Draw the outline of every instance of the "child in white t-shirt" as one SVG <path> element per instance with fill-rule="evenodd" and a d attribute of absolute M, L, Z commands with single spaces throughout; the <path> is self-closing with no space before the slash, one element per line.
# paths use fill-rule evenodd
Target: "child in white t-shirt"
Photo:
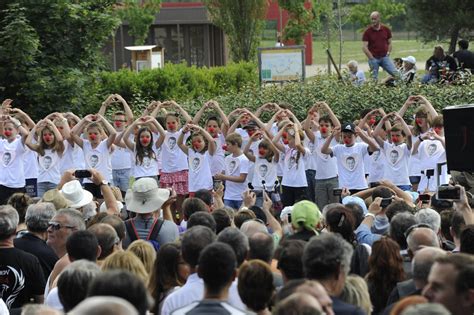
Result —
<path fill-rule="evenodd" d="M 408 168 L 408 164 L 411 154 L 411 132 L 408 126 L 401 116 L 395 112 L 383 116 L 373 133 L 375 139 L 381 148 L 381 150 L 385 157 L 384 179 L 388 180 L 401 189 L 406 191 L 411 189 Z M 391 141 L 384 141 L 381 135 L 382 126 L 388 121 L 390 117 L 394 117 L 396 125 L 392 126 L 389 132 Z"/>
<path fill-rule="evenodd" d="M 87 169 L 96 169 L 105 177 L 108 182 L 112 182 L 112 173 L 110 157 L 117 132 L 104 117 L 100 115 L 87 115 L 75 126 L 71 132 L 71 137 L 77 145 L 83 149 L 84 156 Z M 84 181 L 84 188 L 92 193 L 97 198 L 102 198 L 100 187 L 92 183 L 92 180 L 86 178 Z M 84 130 L 87 139 L 84 139 L 80 136 Z M 105 133 L 102 127 L 103 125 L 108 133 L 108 137 Z"/>
<path fill-rule="evenodd" d="M 63 154 L 65 150 L 64 140 L 62 135 L 52 121 L 48 119 L 44 119 L 39 121 L 31 131 L 25 143 L 30 149 L 38 153 L 38 158 L 36 162 L 38 165 L 37 192 L 37 197 L 42 197 L 46 191 L 56 188 L 60 181 L 61 177 L 61 161 L 64 157 Z M 67 124 L 67 120 L 63 118 L 63 122 L 61 126 L 69 128 Z M 37 143 L 33 143 L 34 138 L 38 133 L 38 139 Z M 68 131 L 64 132 L 69 135 Z"/>
<path fill-rule="evenodd" d="M 250 149 L 252 141 L 249 141 L 244 149 L 244 153 L 250 162 L 254 163 L 254 172 L 251 183 L 252 187 L 257 193 L 257 198 L 256 205 L 260 207 L 263 205 L 263 196 L 262 191 L 264 190 L 270 193 L 274 191 L 274 187 L 278 184 L 277 174 L 277 170 L 279 158 L 279 152 L 278 150 L 264 131 L 258 131 L 252 135 L 251 139 L 258 139 L 262 138 L 263 140 L 259 141 L 258 144 L 257 150 L 252 152 Z"/>
<path fill-rule="evenodd" d="M 25 148 L 24 144 L 25 140 L 28 135 L 28 130 L 22 126 L 20 122 L 15 118 L 8 116 L 0 116 L 3 123 L 3 138 L 0 138 L 0 204 L 6 204 L 9 197 L 16 192 L 24 192 L 25 186 L 25 178 L 23 156 L 25 152 Z"/>
<path fill-rule="evenodd" d="M 334 195 L 333 190 L 339 187 L 337 163 L 337 159 L 330 155 L 321 153 L 321 148 L 327 138 L 335 127 L 340 127 L 340 122 L 326 103 L 322 102 L 318 102 L 314 107 L 318 112 L 318 117 L 317 121 L 313 121 L 314 130 L 308 128 L 309 121 L 304 126 L 305 132 L 308 137 L 309 141 L 313 143 L 314 148 L 314 156 L 316 168 L 315 183 L 315 202 L 321 210 L 326 205 L 330 203 L 338 202 L 338 197 Z M 338 144 L 334 138 L 330 146 L 334 146 Z"/>
<path fill-rule="evenodd" d="M 439 177 L 439 185 L 448 184 L 447 167 L 446 165 L 441 166 L 441 173 L 438 172 L 438 164 L 446 162 L 446 154 L 443 124 L 443 119 L 441 115 L 434 118 L 432 124 L 433 128 L 432 130 L 417 138 L 413 146 L 412 154 L 418 157 L 421 164 L 420 166 L 422 171 L 421 180 L 418 186 L 418 192 L 422 193 L 427 192 L 436 192 L 438 187 L 437 184 L 437 177 Z M 428 176 L 430 172 L 432 172 L 433 176 Z"/>
<path fill-rule="evenodd" d="M 232 133 L 226 136 L 226 144 L 223 149 L 230 153 L 225 159 L 225 173 L 216 174 L 213 179 L 225 181 L 224 204 L 234 209 L 239 209 L 242 203 L 242 193 L 247 189 L 247 177 L 249 165 L 249 161 L 245 155 L 243 154 L 241 149 L 242 143 L 242 137 L 236 133 Z"/>
<path fill-rule="evenodd" d="M 307 183 L 305 171 L 305 165 L 304 156 L 310 152 L 302 143 L 304 139 L 304 134 L 303 132 L 296 123 L 289 122 L 284 125 L 273 139 L 273 143 L 280 151 L 285 153 L 285 160 L 283 169 L 282 188 L 282 200 L 283 206 L 290 206 L 299 201 L 308 199 L 307 193 Z M 284 144 L 280 144 L 280 138 L 285 134 L 287 138 L 286 142 L 284 139 Z"/>
<path fill-rule="evenodd" d="M 214 140 L 216 146 L 216 150 L 214 155 L 210 156 L 211 170 L 211 174 L 214 175 L 222 172 L 225 168 L 225 152 L 222 147 L 225 143 L 225 132 L 229 127 L 229 121 L 217 102 L 212 100 L 205 103 L 203 107 L 196 113 L 193 120 L 193 124 L 198 125 L 203 113 L 207 109 L 214 109 L 217 113 L 219 117 L 212 115 L 208 117 L 205 124 L 205 128 L 207 132 L 211 135 Z"/>
<path fill-rule="evenodd" d="M 122 141 L 133 155 L 132 176 L 137 180 L 144 177 L 154 178 L 158 182 L 158 161 L 159 149 L 157 145 L 158 139 L 165 136 L 165 132 L 156 119 L 150 116 L 144 116 L 134 121 L 125 131 L 122 136 Z M 131 139 L 130 134 L 137 128 L 139 128 L 134 141 Z M 157 130 L 159 135 L 155 141 L 152 130 Z"/>
<path fill-rule="evenodd" d="M 216 150 L 216 145 L 214 140 L 211 135 L 202 128 L 197 125 L 191 124 L 187 124 L 183 129 L 183 131 L 178 138 L 178 146 L 188 157 L 189 166 L 188 179 L 190 197 L 193 197 L 195 192 L 199 190 L 204 189 L 211 191 L 213 187 L 213 181 L 211 171 L 210 161 Z M 191 138 L 191 145 L 188 147 L 184 142 L 184 134 L 192 131 Z"/>
<path fill-rule="evenodd" d="M 351 123 L 344 124 L 342 131 L 342 139 L 345 144 L 338 144 L 332 147 L 330 147 L 332 140 L 339 137 L 341 133 L 340 128 L 335 128 L 333 133 L 327 138 L 321 149 L 322 154 L 329 154 L 337 158 L 339 177 L 339 187 L 351 190 L 351 193 L 369 188 L 365 179 L 364 159 L 365 155 L 370 154 L 380 149 L 379 148 L 375 141 L 367 136 L 360 128 Z M 356 138 L 357 134 L 365 143 L 356 143 Z"/>

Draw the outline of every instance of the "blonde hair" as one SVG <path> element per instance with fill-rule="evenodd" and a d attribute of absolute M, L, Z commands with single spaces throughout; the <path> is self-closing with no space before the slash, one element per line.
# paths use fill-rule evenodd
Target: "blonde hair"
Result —
<path fill-rule="evenodd" d="M 366 281 L 362 277 L 355 275 L 349 275 L 346 279 L 344 289 L 341 295 L 341 299 L 347 303 L 358 306 L 362 309 L 369 315 L 372 311 L 372 305 Z"/>
<path fill-rule="evenodd" d="M 148 274 L 141 260 L 133 253 L 129 251 L 117 251 L 106 258 L 103 262 L 101 267 L 103 271 L 117 270 L 121 270 L 128 271 L 142 280 L 145 285 L 148 281 Z"/>
<path fill-rule="evenodd" d="M 154 248 L 148 241 L 142 240 L 136 240 L 130 244 L 126 251 L 130 252 L 137 256 L 143 264 L 148 274 L 152 273 L 153 268 L 156 257 L 156 252 Z"/>

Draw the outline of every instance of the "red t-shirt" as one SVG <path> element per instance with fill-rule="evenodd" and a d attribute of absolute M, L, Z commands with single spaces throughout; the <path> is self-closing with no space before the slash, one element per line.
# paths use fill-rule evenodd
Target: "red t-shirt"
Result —
<path fill-rule="evenodd" d="M 387 56 L 389 40 L 392 36 L 391 32 L 389 28 L 383 25 L 381 25 L 379 30 L 375 30 L 372 26 L 368 27 L 365 31 L 362 39 L 364 42 L 368 42 L 368 48 L 374 57 L 375 58 L 381 58 Z"/>

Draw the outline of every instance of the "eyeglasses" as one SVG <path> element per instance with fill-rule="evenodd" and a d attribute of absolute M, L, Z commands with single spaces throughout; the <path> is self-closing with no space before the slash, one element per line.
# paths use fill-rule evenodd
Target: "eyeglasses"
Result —
<path fill-rule="evenodd" d="M 63 225 L 59 223 L 55 222 L 48 222 L 48 228 L 50 228 L 55 231 L 57 231 L 63 228 L 75 229 L 76 227 L 73 226 Z"/>
<path fill-rule="evenodd" d="M 405 238 L 409 238 L 408 237 L 412 231 L 418 228 L 431 228 L 431 226 L 427 224 L 423 223 L 419 223 L 411 226 L 406 230 L 404 234 Z"/>

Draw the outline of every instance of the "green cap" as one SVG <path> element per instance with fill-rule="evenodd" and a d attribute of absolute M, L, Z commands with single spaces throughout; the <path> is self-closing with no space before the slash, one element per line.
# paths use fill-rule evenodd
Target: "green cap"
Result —
<path fill-rule="evenodd" d="M 315 230 L 316 225 L 319 223 L 321 217 L 321 213 L 317 205 L 312 202 L 307 200 L 303 200 L 293 205 L 293 208 L 291 213 L 291 217 L 292 223 L 295 228 L 302 225 L 308 230 Z"/>

